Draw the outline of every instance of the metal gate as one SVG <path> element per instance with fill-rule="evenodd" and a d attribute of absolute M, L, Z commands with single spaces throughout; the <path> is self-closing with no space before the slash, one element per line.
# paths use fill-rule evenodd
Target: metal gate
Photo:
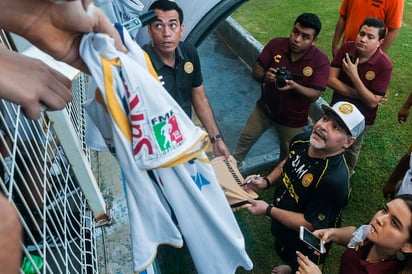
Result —
<path fill-rule="evenodd" d="M 65 110 L 56 112 L 44 112 L 39 120 L 29 120 L 23 115 L 19 106 L 0 99 L 0 190 L 17 209 L 24 232 L 22 244 L 23 258 L 21 268 L 21 273 L 98 273 L 98 265 L 96 251 L 96 219 L 106 219 L 106 206 L 91 169 L 90 152 L 84 141 L 86 123 L 85 114 L 81 106 L 87 94 L 87 76 L 77 72 L 73 78 L 73 100 Z M 11 48 L 15 47 L 13 39 L 9 34 L 2 32 L 0 36 L 0 42 Z M 41 57 L 41 52 L 30 47 L 24 54 Z"/>

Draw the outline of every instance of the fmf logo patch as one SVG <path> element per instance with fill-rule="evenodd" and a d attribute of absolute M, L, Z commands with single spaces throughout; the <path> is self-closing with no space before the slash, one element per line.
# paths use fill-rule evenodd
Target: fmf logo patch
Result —
<path fill-rule="evenodd" d="M 178 146 L 183 142 L 183 137 L 181 132 L 175 115 L 171 116 L 166 115 L 163 119 L 157 119 L 157 122 L 152 124 L 155 135 L 156 140 L 161 150 L 162 151 L 166 151 Z"/>

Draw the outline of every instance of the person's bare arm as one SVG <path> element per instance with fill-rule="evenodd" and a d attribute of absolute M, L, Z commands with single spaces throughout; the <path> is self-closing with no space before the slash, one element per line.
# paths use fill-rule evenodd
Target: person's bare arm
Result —
<path fill-rule="evenodd" d="M 381 45 L 381 49 L 385 52 L 387 52 L 397 37 L 399 33 L 399 28 L 395 29 L 389 29 L 382 44 Z"/>
<path fill-rule="evenodd" d="M 335 228 L 330 228 L 315 230 L 313 233 L 324 241 L 327 242 L 333 242 L 343 246 L 346 246 L 349 242 L 353 236 L 352 233 L 356 230 L 356 226 L 345 226 L 347 227 Z"/>
<path fill-rule="evenodd" d="M 252 70 L 252 78 L 256 81 L 260 83 L 263 83 L 265 80 L 266 71 L 259 63 L 255 63 L 255 64 Z"/>
<path fill-rule="evenodd" d="M 306 97 L 312 101 L 316 101 L 319 97 L 321 93 L 321 91 L 320 90 L 304 86 L 298 83 L 293 80 L 286 80 L 286 86 L 281 88 L 277 88 L 281 91 L 288 92 L 295 92 L 300 94 L 301 95 Z"/>
<path fill-rule="evenodd" d="M 214 137 L 221 134 L 217 125 L 215 119 L 213 112 L 208 99 L 205 93 L 203 84 L 198 87 L 192 88 L 192 104 L 195 111 L 200 121 L 205 128 L 210 137 Z M 224 142 L 223 138 L 218 138 L 213 144 L 213 151 L 215 156 L 220 156 L 224 155 L 227 159 L 230 154 L 228 149 Z"/>
<path fill-rule="evenodd" d="M 278 89 L 281 91 L 287 92 L 291 91 L 292 92 L 296 92 L 312 100 L 312 101 L 316 101 L 319 97 L 322 91 L 304 86 L 292 80 L 286 80 L 286 86 Z M 270 68 L 266 70 L 257 62 L 252 69 L 252 77 L 255 81 L 269 85 L 274 85 L 276 81 L 276 72 L 275 68 Z"/>
<path fill-rule="evenodd" d="M 286 161 L 286 159 L 285 159 L 278 163 L 278 164 L 267 176 L 267 177 L 269 181 L 271 186 L 275 184 L 275 182 L 277 182 L 281 176 L 283 169 L 283 167 Z"/>
<path fill-rule="evenodd" d="M 13 102 L 21 106 L 24 114 L 31 119 L 38 119 L 40 116 L 40 112 L 43 104 L 49 110 L 56 110 L 64 108 L 72 98 L 71 86 L 72 86 L 71 80 L 64 76 L 64 75 L 48 66 L 40 60 L 28 57 L 10 50 L 0 44 L 0 98 Z"/>
<path fill-rule="evenodd" d="M 350 61 L 348 53 L 343 60 L 342 69 L 351 79 L 354 85 L 353 88 L 340 81 L 338 77 L 341 70 L 341 68 L 331 67 L 328 81 L 328 87 L 341 94 L 348 97 L 362 100 L 365 104 L 372 108 L 374 108 L 378 106 L 382 99 L 382 96 L 376 95 L 369 90 L 365 86 L 362 82 L 358 74 L 357 67 L 359 60 L 358 58 L 354 64 Z"/>
<path fill-rule="evenodd" d="M 401 124 L 406 122 L 409 115 L 409 111 L 412 105 L 412 92 L 411 92 L 406 100 L 400 109 L 399 108 L 398 115 L 398 122 Z"/>
<path fill-rule="evenodd" d="M 281 176 L 284 164 L 285 164 L 286 160 L 283 160 L 265 177 L 256 176 L 255 174 L 249 176 L 245 178 L 245 182 L 249 181 L 251 182 L 244 185 L 244 189 L 247 191 L 252 190 L 256 191 L 264 189 L 269 188 L 274 185 L 278 181 Z"/>
<path fill-rule="evenodd" d="M 271 215 L 269 216 L 276 219 L 285 226 L 292 230 L 299 231 L 300 226 L 304 226 L 310 230 L 313 230 L 314 228 L 311 223 L 310 223 L 304 218 L 304 214 L 296 212 L 286 210 L 275 207 L 277 206 L 271 208 L 270 212 L 266 212 L 268 208 L 268 203 L 262 200 L 257 200 L 249 199 L 248 201 L 251 206 L 247 208 L 253 215 L 263 216 L 267 213 Z"/>
<path fill-rule="evenodd" d="M 0 220 L 1 218 L 0 227 L 0 259 L 1 273 L 8 274 L 14 274 L 19 273 L 19 267 L 20 269 L 22 250 L 21 252 L 22 233 L 22 229 L 17 213 L 16 209 L 7 201 L 6 197 L 0 194 Z"/>
<path fill-rule="evenodd" d="M 335 29 L 334 36 L 332 42 L 332 57 L 334 57 L 340 47 L 339 44 L 339 42 L 344 32 L 345 27 L 346 23 L 346 19 L 341 15 L 340 15 L 337 22 Z"/>
<path fill-rule="evenodd" d="M 375 94 L 365 86 L 361 79 L 359 75 L 358 70 L 359 59 L 356 59 L 355 63 L 351 63 L 348 53 L 346 53 L 346 56 L 343 61 L 342 66 L 343 71 L 347 74 L 352 81 L 354 86 L 354 90 L 356 93 L 355 98 L 359 99 L 371 108 L 375 108 L 379 105 L 381 101 L 383 96 L 380 96 Z"/>
<path fill-rule="evenodd" d="M 329 76 L 328 81 L 328 87 L 341 94 L 351 98 L 356 98 L 356 93 L 355 89 L 347 85 L 341 81 L 339 80 L 339 76 L 341 69 L 335 67 L 331 67 Z"/>
<path fill-rule="evenodd" d="M 410 152 L 406 152 L 401 158 L 385 183 L 383 187 L 383 194 L 385 198 L 393 198 L 397 190 L 398 184 L 399 181 L 402 180 L 405 175 L 406 172 L 409 168 Z"/>
<path fill-rule="evenodd" d="M 79 46 L 83 33 L 96 32 L 106 33 L 115 39 L 116 48 L 123 51 L 128 51 L 122 44 L 121 39 L 119 34 L 108 19 L 101 10 L 93 5 L 89 5 L 86 12 L 81 1 L 56 2 L 52 2 L 48 0 L 2 0 L 0 3 L 0 9 L 7 10 L 0 18 L 0 28 L 17 34 L 25 38 L 34 45 L 58 60 L 63 61 L 83 71 L 88 71 L 86 66 L 79 56 Z M 85 5 L 89 3 L 86 0 Z"/>

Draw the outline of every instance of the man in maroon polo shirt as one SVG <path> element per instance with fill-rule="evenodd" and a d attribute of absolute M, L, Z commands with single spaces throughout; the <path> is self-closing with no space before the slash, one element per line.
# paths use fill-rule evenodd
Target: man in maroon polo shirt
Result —
<path fill-rule="evenodd" d="M 345 151 L 345 157 L 352 175 L 358 159 L 364 137 L 367 132 L 373 125 L 375 121 L 379 104 L 385 95 L 391 79 L 392 71 L 392 64 L 390 58 L 382 51 L 380 47 L 384 40 L 386 30 L 386 26 L 380 19 L 374 18 L 366 18 L 360 26 L 356 41 L 344 43 L 335 56 L 331 64 L 328 86 L 334 90 L 331 102 L 331 105 L 339 101 L 347 101 L 355 105 L 365 117 L 365 128 L 362 134 L 357 138 L 355 143 L 351 147 Z"/>
<path fill-rule="evenodd" d="M 310 104 L 318 99 L 321 93 L 326 87 L 330 69 L 328 57 L 315 46 L 321 27 L 321 22 L 315 14 L 309 13 L 303 13 L 296 19 L 289 38 L 275 38 L 268 43 L 258 57 L 252 72 L 252 77 L 262 84 L 262 94 L 242 131 L 233 154 L 239 164 L 244 159 L 253 145 L 265 131 L 273 126 L 279 135 L 280 151 L 280 161 L 287 157 L 291 138 L 300 133 L 307 122 Z"/>

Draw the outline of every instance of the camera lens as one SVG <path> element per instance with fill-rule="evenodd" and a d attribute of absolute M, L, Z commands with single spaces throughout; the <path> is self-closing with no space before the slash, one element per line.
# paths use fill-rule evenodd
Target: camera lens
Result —
<path fill-rule="evenodd" d="M 275 82 L 275 85 L 279 88 L 285 87 L 286 85 L 286 80 L 284 78 L 280 78 L 278 77 Z"/>

